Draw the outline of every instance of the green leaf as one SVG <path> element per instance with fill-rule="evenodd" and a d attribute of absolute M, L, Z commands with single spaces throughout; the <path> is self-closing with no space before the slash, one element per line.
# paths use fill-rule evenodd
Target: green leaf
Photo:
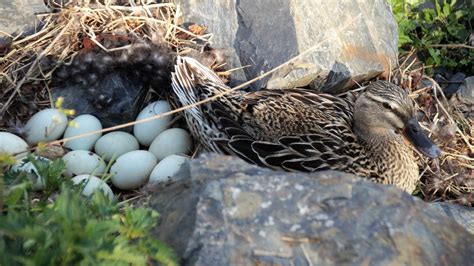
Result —
<path fill-rule="evenodd" d="M 434 48 L 428 48 L 428 51 L 430 55 L 433 60 L 434 65 L 438 66 L 439 65 L 441 64 L 441 59 L 439 55 L 440 55 L 440 51 Z"/>
<path fill-rule="evenodd" d="M 174 251 L 168 246 L 165 244 L 157 240 L 152 239 L 154 240 L 150 240 L 154 243 L 152 245 L 156 250 L 154 254 L 153 253 L 153 258 L 155 259 L 162 264 L 168 266 L 177 266 L 178 264 L 178 258 Z"/>
<path fill-rule="evenodd" d="M 451 5 L 447 3 L 444 3 L 443 7 L 443 11 L 444 17 L 448 17 L 450 15 L 451 11 Z"/>
<path fill-rule="evenodd" d="M 423 16 L 425 21 L 429 23 L 433 23 L 434 19 L 436 16 L 436 14 L 434 10 L 432 9 L 424 9 L 423 12 Z"/>
<path fill-rule="evenodd" d="M 462 10 L 458 10 L 454 12 L 454 16 L 455 20 L 458 20 L 462 18 L 468 14 L 466 11 Z"/>
<path fill-rule="evenodd" d="M 146 256 L 144 256 L 135 250 L 129 247 L 125 246 L 118 245 L 114 247 L 112 252 L 100 251 L 97 252 L 97 258 L 106 262 L 112 262 L 125 265 L 131 264 L 132 265 L 146 265 Z"/>
<path fill-rule="evenodd" d="M 30 198 L 27 181 L 12 185 L 12 181 L 7 187 L 11 201 L 9 206 L 15 206 L 0 214 L 0 265 L 77 265 L 144 265 L 158 262 L 164 265 L 178 265 L 174 252 L 164 244 L 156 241 L 150 232 L 155 227 L 159 214 L 150 208 L 132 208 L 127 206 L 123 208 L 102 193 L 96 193 L 90 198 L 82 196 L 80 189 L 69 182 L 61 182 L 60 189 L 53 202 L 43 200 L 30 206 L 20 199 L 25 194 Z M 51 174 L 58 169 L 44 169 Z M 57 168 L 52 163 L 48 167 Z"/>
<path fill-rule="evenodd" d="M 0 153 L 0 169 L 4 168 L 6 166 L 14 165 L 16 162 L 16 158 L 12 155 L 4 153 Z"/>
<path fill-rule="evenodd" d="M 400 34 L 399 37 L 399 47 L 407 44 L 412 44 L 413 42 L 410 37 L 404 34 Z"/>
<path fill-rule="evenodd" d="M 125 211 L 124 217 L 122 218 L 123 222 L 123 226 L 121 230 L 122 234 L 126 236 L 131 239 L 133 239 L 144 236 L 147 232 L 153 228 L 157 221 L 158 213 L 150 209 L 142 208 L 133 209 L 131 208 L 126 208 Z"/>
<path fill-rule="evenodd" d="M 25 183 L 17 184 L 19 185 L 10 186 L 7 192 L 7 195 L 5 200 L 5 204 L 12 207 L 16 205 L 20 204 L 20 201 L 25 194 L 31 186 L 31 183 L 27 182 L 23 182 Z"/>
<path fill-rule="evenodd" d="M 435 6 L 436 14 L 439 16 L 441 13 L 441 8 L 440 4 L 438 0 L 435 0 L 437 1 L 433 1 L 435 2 Z"/>

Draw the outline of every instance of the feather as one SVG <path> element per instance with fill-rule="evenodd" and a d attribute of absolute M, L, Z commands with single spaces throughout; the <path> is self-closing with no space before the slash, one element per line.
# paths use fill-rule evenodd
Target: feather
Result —
<path fill-rule="evenodd" d="M 386 142 L 383 138 L 372 143 L 359 136 L 353 131 L 355 106 L 359 96 L 351 92 L 339 97 L 327 94 L 320 94 L 304 89 L 268 90 L 246 93 L 242 91 L 232 91 L 221 81 L 217 75 L 194 59 L 186 57 L 178 57 L 172 79 L 174 91 L 183 106 L 195 104 L 199 101 L 226 92 L 226 94 L 215 99 L 210 103 L 196 105 L 185 110 L 186 121 L 193 134 L 207 150 L 235 155 L 249 162 L 274 169 L 309 172 L 325 170 L 338 170 L 356 174 L 378 182 L 394 184 L 408 191 L 412 190 L 418 178 L 418 170 L 410 149 L 396 137 L 390 136 Z M 405 92 L 401 92 L 400 88 L 385 82 L 377 81 L 368 90 L 372 98 L 380 101 L 387 98 L 407 107 L 406 114 L 411 112 L 410 100 Z M 381 92 L 380 97 L 376 94 L 385 87 L 389 87 L 388 91 Z M 392 160 L 396 160 L 406 168 L 393 164 Z M 388 157 L 380 154 L 388 154 Z"/>

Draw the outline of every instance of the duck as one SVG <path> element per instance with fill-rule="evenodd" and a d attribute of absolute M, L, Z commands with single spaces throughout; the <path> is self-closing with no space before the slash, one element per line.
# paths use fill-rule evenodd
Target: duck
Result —
<path fill-rule="evenodd" d="M 251 92 L 231 89 L 211 70 L 192 58 L 178 56 L 172 74 L 172 90 L 181 105 L 190 107 L 184 110 L 185 119 L 192 134 L 206 151 L 232 155 L 239 157 L 250 163 L 276 170 L 310 172 L 329 170 L 335 170 L 353 174 L 374 182 L 395 186 L 409 193 L 413 193 L 420 179 L 419 170 L 413 148 L 429 158 L 436 158 L 441 155 L 441 151 L 422 129 L 416 117 L 416 110 L 413 101 L 405 90 L 394 84 L 380 80 L 371 83 L 360 93 L 349 92 L 340 96 L 333 95 L 300 88 L 280 90 L 276 89 Z M 198 103 L 209 98 L 214 98 L 201 104 Z"/>

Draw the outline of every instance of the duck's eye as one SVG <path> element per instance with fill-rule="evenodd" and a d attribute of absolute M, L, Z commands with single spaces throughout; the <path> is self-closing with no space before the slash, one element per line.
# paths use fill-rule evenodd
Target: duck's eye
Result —
<path fill-rule="evenodd" d="M 393 109 L 392 108 L 390 104 L 386 102 L 383 102 L 382 104 L 384 108 L 388 109 L 389 110 Z"/>

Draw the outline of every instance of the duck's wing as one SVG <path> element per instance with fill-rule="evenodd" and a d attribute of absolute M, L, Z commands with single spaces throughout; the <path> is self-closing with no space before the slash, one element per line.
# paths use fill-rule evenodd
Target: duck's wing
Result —
<path fill-rule="evenodd" d="M 184 106 L 190 106 L 185 111 L 186 120 L 193 135 L 198 138 L 205 148 L 214 151 L 235 154 L 255 164 L 289 170 L 311 171 L 327 169 L 344 169 L 336 167 L 350 161 L 350 157 L 345 154 L 347 143 L 353 139 L 351 126 L 352 120 L 352 102 L 347 100 L 329 95 L 320 95 L 310 91 L 300 89 L 292 90 L 266 90 L 247 94 L 239 93 L 228 93 L 204 104 L 197 104 L 202 100 L 221 94 L 229 90 L 212 71 L 204 67 L 194 59 L 178 57 L 172 79 L 173 90 Z"/>
<path fill-rule="evenodd" d="M 352 134 L 353 109 L 354 97 L 341 98 L 326 94 L 318 94 L 310 90 L 298 89 L 291 89 L 289 90 L 264 90 L 246 94 L 241 102 L 242 110 L 242 127 L 248 132 L 257 140 L 275 141 L 279 138 L 285 136 L 308 134 L 309 133 L 319 134 L 323 131 L 333 131 L 333 134 Z"/>
<path fill-rule="evenodd" d="M 331 169 L 336 170 L 345 170 L 355 160 L 350 155 L 351 148 L 356 153 L 358 150 L 350 145 L 357 145 L 352 134 L 345 136 L 338 131 L 335 133 L 331 130 L 320 130 L 319 132 L 281 136 L 276 141 L 265 141 L 255 139 L 242 125 L 227 115 L 225 109 L 217 102 L 212 104 L 214 116 L 218 118 L 218 123 L 221 127 L 222 132 L 226 135 L 225 139 L 216 140 L 217 144 L 228 153 L 236 155 L 251 163 L 276 169 L 283 169 L 289 171 L 305 171 L 310 172 L 314 171 Z M 357 157 L 357 154 L 352 154 Z"/>

